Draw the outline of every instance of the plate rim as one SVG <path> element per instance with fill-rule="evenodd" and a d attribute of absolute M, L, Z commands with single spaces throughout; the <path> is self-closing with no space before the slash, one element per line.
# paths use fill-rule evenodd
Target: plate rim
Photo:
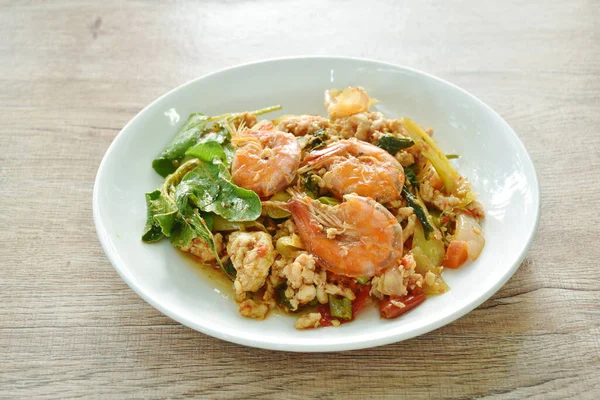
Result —
<path fill-rule="evenodd" d="M 541 214 L 541 189 L 536 168 L 527 149 L 513 128 L 506 122 L 502 116 L 475 95 L 452 83 L 422 70 L 402 65 L 367 58 L 340 56 L 300 56 L 294 56 L 269 58 L 238 64 L 205 74 L 190 80 L 166 92 L 144 107 L 132 118 L 127 123 L 114 138 L 102 158 L 95 177 L 92 198 L 92 206 L 93 218 L 98 238 L 105 254 L 118 274 L 133 291 L 150 305 L 168 317 L 194 330 L 219 339 L 246 346 L 270 350 L 293 352 L 325 352 L 355 350 L 377 347 L 410 339 L 438 329 L 457 320 L 475 309 L 494 295 L 512 277 L 523 262 L 534 242 L 539 226 Z M 302 60 L 362 62 L 406 71 L 423 76 L 449 86 L 465 95 L 494 116 L 506 127 L 514 142 L 525 155 L 525 161 L 532 169 L 531 184 L 535 214 L 534 224 L 525 245 L 513 264 L 500 280 L 496 281 L 492 287 L 471 302 L 440 319 L 432 323 L 418 328 L 408 333 L 392 335 L 355 342 L 346 342 L 331 344 L 297 344 L 289 348 L 282 348 L 267 341 L 246 338 L 242 336 L 232 336 L 184 317 L 162 305 L 137 284 L 135 279 L 127 273 L 122 260 L 109 244 L 108 233 L 100 217 L 99 202 L 99 184 L 108 158 L 123 138 L 123 133 L 147 110 L 166 97 L 186 86 L 222 73 L 260 64 L 266 64 L 284 61 L 299 61 Z"/>

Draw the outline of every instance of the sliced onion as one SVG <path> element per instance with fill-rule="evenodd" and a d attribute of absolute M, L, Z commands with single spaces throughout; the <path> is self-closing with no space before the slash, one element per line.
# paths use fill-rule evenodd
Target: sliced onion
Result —
<path fill-rule="evenodd" d="M 476 218 L 465 213 L 459 213 L 456 220 L 456 228 L 454 240 L 463 241 L 467 242 L 467 248 L 469 259 L 474 260 L 478 258 L 485 244 L 485 238 L 482 230 Z"/>

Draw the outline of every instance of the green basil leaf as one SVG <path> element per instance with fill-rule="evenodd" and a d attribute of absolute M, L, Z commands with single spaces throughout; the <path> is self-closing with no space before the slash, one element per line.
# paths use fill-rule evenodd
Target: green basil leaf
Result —
<path fill-rule="evenodd" d="M 196 144 L 204 131 L 209 117 L 199 113 L 192 113 L 179 132 L 163 150 L 159 154 L 153 161 L 152 165 L 155 171 L 160 175 L 165 177 L 175 171 L 184 157 L 187 149 Z"/>
<path fill-rule="evenodd" d="M 404 167 L 404 171 L 406 179 L 411 185 L 416 186 L 419 184 L 419 180 L 418 180 L 416 168 L 416 164 L 414 164 L 408 167 Z"/>
<path fill-rule="evenodd" d="M 414 145 L 414 141 L 409 138 L 400 138 L 390 135 L 384 135 L 377 141 L 377 146 L 385 150 L 392 155 L 395 155 L 399 150 L 403 149 L 408 148 Z"/>
<path fill-rule="evenodd" d="M 178 220 L 178 228 L 171 237 L 171 243 L 179 247 L 186 247 L 193 239 L 200 238 L 208 243 L 213 253 L 217 254 L 214 239 L 208 223 L 207 219 L 200 215 L 199 211 L 188 209 L 188 213 L 182 214 L 182 219 Z M 213 221 L 211 217 L 209 221 Z M 219 260 L 218 254 L 217 259 Z"/>
<path fill-rule="evenodd" d="M 216 158 L 211 162 L 201 162 L 199 166 L 186 174 L 177 187 L 174 197 L 180 212 L 191 204 L 195 207 L 205 212 L 212 212 L 230 221 L 251 221 L 256 219 L 260 216 L 262 208 L 261 201 L 257 194 L 252 191 L 240 188 L 231 182 L 229 172 L 220 159 Z"/>
<path fill-rule="evenodd" d="M 142 240 L 149 243 L 158 241 L 159 240 L 166 236 L 170 236 L 177 210 L 173 204 L 163 197 L 161 191 L 157 189 L 157 190 L 146 194 L 147 214 L 146 225 L 142 236 Z"/>
<path fill-rule="evenodd" d="M 207 141 L 205 142 L 199 143 L 188 149 L 185 153 L 186 156 L 195 157 L 203 161 L 212 162 L 215 157 L 219 158 L 222 162 L 227 163 L 227 157 L 223 148 L 218 142 L 214 141 Z"/>

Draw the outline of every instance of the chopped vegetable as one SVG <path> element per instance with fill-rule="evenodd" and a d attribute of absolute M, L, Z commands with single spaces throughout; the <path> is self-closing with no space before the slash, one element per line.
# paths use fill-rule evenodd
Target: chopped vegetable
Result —
<path fill-rule="evenodd" d="M 310 134 L 309 140 L 305 148 L 305 150 L 310 151 L 321 147 L 325 145 L 325 143 L 324 143 L 327 138 L 327 134 L 325 130 L 324 129 L 320 129 L 311 135 Z"/>
<path fill-rule="evenodd" d="M 434 228 L 431 223 L 424 206 L 404 185 L 402 193 L 406 199 L 409 206 L 413 208 L 415 214 L 422 225 L 425 233 L 425 238 L 429 239 L 434 231 Z"/>
<path fill-rule="evenodd" d="M 223 269 L 229 276 L 233 276 L 234 278 L 237 274 L 237 270 L 235 268 L 231 259 L 228 259 L 226 263 L 223 264 Z"/>
<path fill-rule="evenodd" d="M 247 230 L 252 228 L 266 232 L 267 231 L 264 225 L 257 221 L 230 221 L 218 215 L 214 215 L 213 221 L 212 230 L 216 232 L 228 231 L 243 230 Z"/>
<path fill-rule="evenodd" d="M 454 236 L 454 240 L 466 242 L 469 259 L 474 260 L 479 256 L 485 244 L 485 238 L 482 230 L 476 218 L 466 213 L 458 213 L 456 220 L 456 227 Z"/>
<path fill-rule="evenodd" d="M 298 252 L 304 249 L 304 246 L 299 236 L 292 234 L 292 236 L 285 236 L 278 239 L 276 243 L 276 248 L 279 253 L 285 257 L 291 258 L 296 256 Z"/>
<path fill-rule="evenodd" d="M 409 138 L 401 138 L 390 135 L 384 135 L 377 141 L 377 146 L 385 150 L 392 155 L 395 155 L 399 150 L 407 148 L 413 146 L 415 142 Z"/>
<path fill-rule="evenodd" d="M 290 299 L 286 297 L 285 293 L 287 289 L 287 285 L 288 284 L 284 283 L 276 287 L 275 292 L 276 290 L 277 300 L 278 304 L 279 304 L 285 307 L 289 310 L 293 308 L 290 302 Z"/>
<path fill-rule="evenodd" d="M 445 247 L 443 241 L 432 236 L 428 239 L 426 238 L 423 227 L 419 220 L 415 222 L 412 245 L 412 249 L 419 247 L 423 252 L 432 262 L 436 266 L 440 266 L 443 261 L 445 253 Z"/>
<path fill-rule="evenodd" d="M 411 185 L 415 186 L 419 184 L 419 180 L 417 177 L 417 168 L 416 164 L 414 164 L 408 167 L 404 167 L 404 171 L 406 179 Z"/>
<path fill-rule="evenodd" d="M 324 196 L 322 196 L 317 199 L 317 200 L 324 204 L 332 206 L 335 206 L 342 203 L 337 199 L 332 197 Z"/>
<path fill-rule="evenodd" d="M 421 170 L 417 175 L 419 182 L 427 181 L 433 188 L 437 190 L 441 190 L 444 184 L 439 175 L 431 163 L 431 162 L 427 161 Z"/>
<path fill-rule="evenodd" d="M 279 207 L 272 205 L 268 205 L 270 206 L 265 206 L 265 211 L 268 216 L 275 219 L 287 218 L 291 215 L 289 212 Z M 282 191 L 271 196 L 270 201 L 286 202 L 292 197 L 288 192 Z"/>
<path fill-rule="evenodd" d="M 466 261 L 468 257 L 467 242 L 463 241 L 454 240 L 450 242 L 450 243 L 446 251 L 445 256 L 443 262 L 444 267 L 455 269 L 459 268 Z"/>
<path fill-rule="evenodd" d="M 319 197 L 320 189 L 317 178 L 313 175 L 312 174 L 304 177 L 303 182 L 303 188 L 305 193 L 310 197 L 314 199 L 318 198 Z"/>
<path fill-rule="evenodd" d="M 332 320 L 333 322 L 333 318 L 331 314 L 329 304 L 322 304 L 317 307 L 316 311 L 320 313 L 321 314 L 321 318 L 319 322 L 319 326 L 326 327 L 331 326 L 333 325 Z"/>
<path fill-rule="evenodd" d="M 457 187 L 460 176 L 450 163 L 444 154 L 433 140 L 423 130 L 418 124 L 408 118 L 402 118 L 401 122 L 409 135 L 416 143 L 420 143 L 423 145 L 422 154 L 430 161 L 442 180 L 447 193 L 454 193 Z"/>
<path fill-rule="evenodd" d="M 443 268 L 440 266 L 435 266 L 432 262 L 419 247 L 416 247 L 411 250 L 411 254 L 412 254 L 416 263 L 415 271 L 425 277 L 429 271 L 435 275 L 435 282 L 431 285 L 423 285 L 423 292 L 427 295 L 435 295 L 444 293 L 450 290 L 449 287 L 443 279 L 441 275 Z"/>
<path fill-rule="evenodd" d="M 363 285 L 369 282 L 371 278 L 372 277 L 358 277 L 360 278 L 356 278 L 356 281 L 361 284 Z"/>
<path fill-rule="evenodd" d="M 456 159 L 460 158 L 460 155 L 456 154 L 447 154 L 445 155 L 448 160 L 452 159 Z"/>
<path fill-rule="evenodd" d="M 425 301 L 426 297 L 424 293 L 418 293 L 416 294 L 410 294 L 406 296 L 391 298 L 387 297 L 381 300 L 379 308 L 381 318 L 389 319 L 396 318 L 405 313 L 415 308 L 421 304 Z M 403 303 L 405 307 L 400 307 L 395 304 L 391 301 Z"/>
<path fill-rule="evenodd" d="M 340 297 L 329 295 L 329 305 L 331 316 L 338 318 L 348 320 L 352 319 L 352 301 L 345 297 L 340 298 Z"/>
<path fill-rule="evenodd" d="M 371 286 L 367 285 L 363 285 L 358 291 L 355 290 L 356 295 L 355 299 L 352 303 L 352 316 L 353 320 L 357 316 L 359 311 L 363 308 L 366 302 L 369 297 Z"/>

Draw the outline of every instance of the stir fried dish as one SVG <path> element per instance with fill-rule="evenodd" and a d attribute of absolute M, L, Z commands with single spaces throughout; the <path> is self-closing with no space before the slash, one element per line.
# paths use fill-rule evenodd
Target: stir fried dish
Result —
<path fill-rule="evenodd" d="M 326 117 L 314 115 L 286 115 L 275 120 L 263 119 L 263 115 L 282 107 L 275 106 L 255 111 L 211 116 L 193 113 L 178 133 L 153 161 L 152 168 L 165 178 L 161 188 L 146 194 L 147 218 L 142 240 L 149 243 L 166 238 L 179 250 L 189 253 L 201 263 L 218 269 L 230 280 L 239 311 L 245 317 L 263 319 L 275 308 L 296 316 L 295 326 L 299 329 L 334 326 L 353 321 L 364 307 L 377 306 L 382 318 L 396 318 L 420 305 L 429 297 L 450 290 L 441 275 L 445 268 L 457 268 L 479 256 L 486 242 L 480 224 L 484 211 L 467 179 L 461 176 L 449 160 L 459 156 L 444 154 L 432 138 L 433 130 L 423 128 L 409 118 L 392 119 L 369 109 L 377 102 L 361 87 L 350 87 L 343 90 L 328 90 L 325 94 Z"/>

